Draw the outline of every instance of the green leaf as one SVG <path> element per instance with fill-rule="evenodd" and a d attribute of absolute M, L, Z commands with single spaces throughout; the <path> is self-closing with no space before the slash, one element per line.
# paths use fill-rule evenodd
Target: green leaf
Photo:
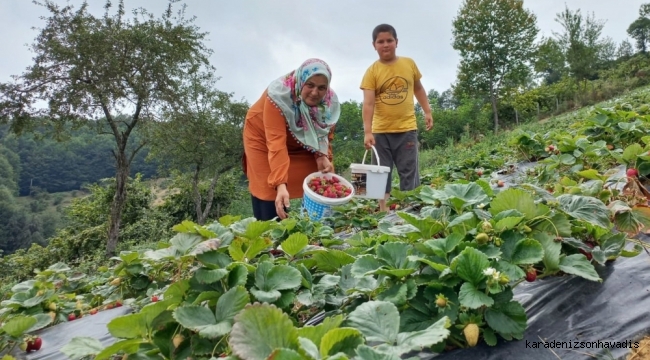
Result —
<path fill-rule="evenodd" d="M 586 179 L 593 180 L 599 180 L 603 181 L 607 179 L 606 178 L 605 176 L 599 174 L 597 170 L 593 169 L 591 169 L 587 170 L 579 171 L 577 174 L 582 177 Z"/>
<path fill-rule="evenodd" d="M 357 359 L 360 360 L 401 360 L 400 356 L 394 353 L 390 352 L 382 352 L 378 350 L 372 348 L 366 345 L 360 345 L 357 349 Z"/>
<path fill-rule="evenodd" d="M 52 322 L 52 318 L 47 314 L 43 313 L 34 315 L 32 316 L 38 321 L 25 332 L 30 333 L 44 328 L 47 326 Z"/>
<path fill-rule="evenodd" d="M 309 339 L 302 337 L 298 336 L 298 340 L 301 348 L 307 355 L 313 359 L 320 359 L 321 357 L 317 346 Z"/>
<path fill-rule="evenodd" d="M 236 264 L 230 268 L 228 276 L 228 287 L 231 288 L 242 285 L 246 284 L 248 273 L 247 267 L 243 264 Z"/>
<path fill-rule="evenodd" d="M 560 242 L 556 242 L 553 236 L 547 233 L 535 233 L 533 236 L 542 246 L 544 253 L 543 260 L 545 271 L 550 272 L 554 272 L 559 269 L 560 255 L 562 246 Z"/>
<path fill-rule="evenodd" d="M 384 264 L 378 260 L 375 256 L 367 254 L 369 255 L 363 255 L 358 257 L 352 265 L 351 270 L 352 275 L 357 276 L 363 276 L 376 270 L 384 266 Z"/>
<path fill-rule="evenodd" d="M 406 304 L 407 298 L 407 291 L 408 289 L 406 283 L 399 283 L 390 287 L 384 291 L 378 294 L 376 298 L 381 301 L 387 301 L 399 306 Z"/>
<path fill-rule="evenodd" d="M 566 273 L 582 277 L 588 280 L 603 282 L 599 276 L 595 270 L 593 266 L 585 256 L 581 254 L 574 254 L 565 257 L 560 260 L 559 266 L 560 270 Z"/>
<path fill-rule="evenodd" d="M 340 250 L 333 249 L 329 249 L 326 251 L 320 251 L 315 253 L 313 257 L 319 270 L 332 273 L 337 271 L 344 266 L 350 264 L 354 263 L 356 259 L 352 256 Z"/>
<path fill-rule="evenodd" d="M 483 253 L 471 247 L 467 247 L 455 258 L 451 261 L 451 270 L 457 274 L 460 278 L 477 286 L 485 277 L 483 271 L 490 266 L 488 257 Z"/>
<path fill-rule="evenodd" d="M 443 317 L 425 330 L 405 333 L 399 333 L 397 339 L 397 344 L 396 348 L 398 348 L 400 353 L 405 353 L 411 351 L 422 351 L 426 348 L 439 343 L 444 340 L 449 336 L 450 332 L 447 328 L 447 324 L 450 320 L 446 317 Z"/>
<path fill-rule="evenodd" d="M 467 307 L 471 309 L 477 309 L 483 306 L 491 306 L 494 304 L 494 300 L 485 293 L 479 290 L 472 284 L 468 282 L 466 282 L 461 286 L 459 294 L 459 298 L 461 305 Z"/>
<path fill-rule="evenodd" d="M 634 164 L 635 160 L 636 160 L 637 156 L 645 152 L 640 144 L 636 143 L 634 143 L 630 145 L 623 151 L 622 158 L 627 161 L 628 164 Z"/>
<path fill-rule="evenodd" d="M 515 228 L 524 218 L 525 217 L 506 217 L 506 218 L 499 220 L 494 227 L 497 232 L 501 232 Z"/>
<path fill-rule="evenodd" d="M 598 199 L 591 197 L 567 194 L 563 194 L 557 198 L 561 208 L 565 212 L 569 215 L 579 220 L 585 221 L 597 226 L 607 229 L 609 229 L 611 223 L 608 216 L 609 211 L 605 205 Z"/>
<path fill-rule="evenodd" d="M 170 240 L 170 244 L 181 254 L 185 254 L 192 248 L 198 244 L 203 241 L 203 237 L 199 235 L 187 233 L 178 233 Z"/>
<path fill-rule="evenodd" d="M 410 255 L 413 249 L 412 245 L 401 242 L 387 242 L 377 247 L 376 252 L 377 258 L 385 262 L 385 264 L 394 269 L 416 269 L 418 263 L 408 260 L 408 255 Z"/>
<path fill-rule="evenodd" d="M 268 358 L 265 359 L 270 360 L 304 360 L 306 359 L 299 354 L 299 353 L 294 350 L 288 349 L 275 349 Z"/>
<path fill-rule="evenodd" d="M 138 339 L 132 339 L 126 340 L 118 341 L 100 351 L 93 360 L 106 360 L 110 359 L 114 355 L 122 351 L 127 354 L 131 354 L 136 353 L 141 345 L 145 343 L 145 341 Z M 95 338 L 91 340 L 96 340 Z"/>
<path fill-rule="evenodd" d="M 344 319 L 342 315 L 336 315 L 338 316 L 329 317 L 325 318 L 321 324 L 314 326 L 309 325 L 297 329 L 298 335 L 311 341 L 315 344 L 320 344 L 324 335 L 331 330 L 339 327 L 343 323 Z"/>
<path fill-rule="evenodd" d="M 360 331 L 357 329 L 346 327 L 329 330 L 323 337 L 320 344 L 320 354 L 323 358 L 334 355 L 340 352 L 342 352 L 349 356 L 354 356 L 356 348 L 364 343 L 364 339 Z"/>
<path fill-rule="evenodd" d="M 214 315 L 211 310 L 204 306 L 184 306 L 175 309 L 173 315 L 174 319 L 181 325 L 191 330 L 198 332 L 201 336 L 213 339 L 226 335 L 230 331 L 232 326 L 230 321 L 222 321 L 217 323 Z"/>
<path fill-rule="evenodd" d="M 289 255 L 293 257 L 306 247 L 310 243 L 306 235 L 301 233 L 292 233 L 286 240 L 281 243 L 282 250 Z"/>
<path fill-rule="evenodd" d="M 234 354 L 243 360 L 253 360 L 264 359 L 270 356 L 275 349 L 284 348 L 294 350 L 298 350 L 298 334 L 288 315 L 273 305 L 256 303 L 252 305 L 247 305 L 245 309 L 235 316 L 235 322 L 229 337 L 229 344 Z"/>
<path fill-rule="evenodd" d="M 118 338 L 131 339 L 141 337 L 146 333 L 146 329 L 143 328 L 142 323 L 142 316 L 139 312 L 135 314 L 130 314 L 114 318 L 106 325 L 111 335 Z"/>
<path fill-rule="evenodd" d="M 250 301 L 249 294 L 243 286 L 238 286 L 240 287 L 232 288 L 221 296 L 218 300 L 216 306 L 216 322 L 227 321 L 233 320 L 236 314 L 243 309 Z"/>
<path fill-rule="evenodd" d="M 397 340 L 397 335 L 399 331 L 399 313 L 396 306 L 390 302 L 378 301 L 370 301 L 362 304 L 349 314 L 348 321 L 351 326 L 361 331 L 368 342 L 377 341 L 392 344 Z"/>
<path fill-rule="evenodd" d="M 197 255 L 197 259 L 206 267 L 211 268 L 226 268 L 232 261 L 230 257 L 226 254 L 218 250 L 210 250 L 212 251 L 205 252 Z"/>
<path fill-rule="evenodd" d="M 544 251 L 542 246 L 537 240 L 531 239 L 525 239 L 518 242 L 515 247 L 511 260 L 512 263 L 517 265 L 526 264 L 535 264 L 543 259 Z"/>
<path fill-rule="evenodd" d="M 202 284 L 211 284 L 220 280 L 225 277 L 229 272 L 225 269 L 215 269 L 199 268 L 194 275 L 197 281 Z"/>
<path fill-rule="evenodd" d="M 30 316 L 19 315 L 8 320 L 4 324 L 1 329 L 8 334 L 13 337 L 17 338 L 21 336 L 25 333 L 32 327 L 37 324 L 38 320 L 34 317 Z"/>
<path fill-rule="evenodd" d="M 433 269 L 439 272 L 445 271 L 449 267 L 447 266 L 442 264 L 436 263 L 430 260 L 423 258 L 415 256 L 409 256 L 409 260 L 421 262 L 429 266 Z"/>
<path fill-rule="evenodd" d="M 432 237 L 436 234 L 444 229 L 445 227 L 442 223 L 430 217 L 422 217 L 418 215 L 408 213 L 406 212 L 400 211 L 396 214 L 403 219 L 409 224 L 417 228 L 423 238 L 427 239 Z"/>
<path fill-rule="evenodd" d="M 520 267 L 513 264 L 505 260 L 495 261 L 493 267 L 498 271 L 506 274 L 511 282 L 521 279 L 526 275 L 524 271 Z"/>
<path fill-rule="evenodd" d="M 75 337 L 68 343 L 59 350 L 64 353 L 69 359 L 74 360 L 80 360 L 88 356 L 96 355 L 101 352 L 104 347 L 99 340 L 89 337 Z"/>
<path fill-rule="evenodd" d="M 522 305 L 515 301 L 511 301 L 511 302 L 499 305 L 492 308 L 488 308 L 485 313 L 485 319 L 488 325 L 495 331 L 508 340 L 512 338 L 522 340 L 526 328 L 527 318 L 525 311 Z"/>
<path fill-rule="evenodd" d="M 488 328 L 483 329 L 483 336 L 484 340 L 488 346 L 496 346 L 497 344 L 497 339 L 496 335 L 492 329 L 488 327 Z"/>
<path fill-rule="evenodd" d="M 255 273 L 255 286 L 260 290 L 264 291 L 285 290 L 297 288 L 302 284 L 302 276 L 299 270 L 287 265 L 274 265 L 270 262 L 264 261 L 259 264 Z"/>
<path fill-rule="evenodd" d="M 494 198 L 490 204 L 490 212 L 493 216 L 503 211 L 515 209 L 522 213 L 527 219 L 531 219 L 535 217 L 537 212 L 533 197 L 528 193 L 520 189 L 510 188 L 501 192 Z"/>

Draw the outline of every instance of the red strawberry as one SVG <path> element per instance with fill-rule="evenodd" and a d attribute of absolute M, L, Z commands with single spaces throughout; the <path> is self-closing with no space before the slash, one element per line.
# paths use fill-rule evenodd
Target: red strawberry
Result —
<path fill-rule="evenodd" d="M 37 337 L 33 339 L 28 341 L 26 351 L 28 352 L 33 351 L 37 351 L 41 349 L 42 343 L 42 339 L 39 337 Z"/>
<path fill-rule="evenodd" d="M 627 176 L 632 178 L 637 177 L 638 177 L 638 171 L 634 168 L 629 168 L 626 172 Z"/>
<path fill-rule="evenodd" d="M 154 295 L 153 295 L 151 299 L 152 302 L 157 302 L 159 300 L 158 296 Z"/>
<path fill-rule="evenodd" d="M 119 299 L 117 302 L 116 300 L 115 307 L 121 307 L 122 305 L 122 303 Z"/>
<path fill-rule="evenodd" d="M 530 268 L 526 273 L 526 281 L 530 282 L 534 282 L 536 280 L 537 274 L 536 270 L 534 268 Z"/>
<path fill-rule="evenodd" d="M 76 318 L 75 314 L 74 313 L 70 313 L 68 316 L 68 320 L 70 321 L 74 321 Z"/>
<path fill-rule="evenodd" d="M 99 311 L 95 308 L 92 309 L 88 312 L 92 315 L 98 314 L 96 313 Z"/>

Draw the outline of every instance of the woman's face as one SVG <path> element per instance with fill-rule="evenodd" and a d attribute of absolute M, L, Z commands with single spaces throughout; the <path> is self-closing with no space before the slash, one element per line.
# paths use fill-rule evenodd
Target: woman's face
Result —
<path fill-rule="evenodd" d="M 304 102 L 309 106 L 315 106 L 319 104 L 323 99 L 327 93 L 328 87 L 328 82 L 326 76 L 321 74 L 317 74 L 309 78 L 304 84 L 301 90 L 301 97 Z"/>

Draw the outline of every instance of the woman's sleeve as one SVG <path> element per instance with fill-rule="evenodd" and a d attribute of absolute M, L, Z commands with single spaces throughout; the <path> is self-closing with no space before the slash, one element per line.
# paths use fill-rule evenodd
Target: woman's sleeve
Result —
<path fill-rule="evenodd" d="M 271 171 L 267 181 L 269 186 L 274 189 L 279 185 L 288 183 L 288 174 L 290 162 L 287 146 L 287 136 L 286 121 L 280 109 L 276 107 L 274 103 L 267 97 L 264 104 L 263 118 L 265 134 L 268 151 L 268 160 Z"/>

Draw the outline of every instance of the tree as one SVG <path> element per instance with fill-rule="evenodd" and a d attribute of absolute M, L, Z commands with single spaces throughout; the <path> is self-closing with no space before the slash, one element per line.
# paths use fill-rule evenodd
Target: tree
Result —
<path fill-rule="evenodd" d="M 634 55 L 634 49 L 628 40 L 623 40 L 618 46 L 618 50 L 616 50 L 616 57 L 619 59 L 627 59 Z"/>
<path fill-rule="evenodd" d="M 559 81 L 566 72 L 566 60 L 560 44 L 554 38 L 543 38 L 536 50 L 536 60 L 534 66 L 535 71 L 542 76 L 544 83 L 549 85 Z"/>
<path fill-rule="evenodd" d="M 601 20 L 597 20 L 593 13 L 584 17 L 579 9 L 573 12 L 567 6 L 563 12 L 556 14 L 555 21 L 562 25 L 565 31 L 561 33 L 553 32 L 565 55 L 566 60 L 569 66 L 569 74 L 578 82 L 595 79 L 597 75 L 597 71 L 602 63 L 601 59 L 609 57 L 609 55 L 603 55 L 603 52 L 611 52 L 611 47 L 608 39 L 602 40 L 600 38 L 605 22 Z"/>
<path fill-rule="evenodd" d="M 535 14 L 523 8 L 523 0 L 465 0 L 457 16 L 453 21 L 453 47 L 460 52 L 461 60 L 459 67 L 458 81 L 471 95 L 483 95 L 490 98 L 494 119 L 494 129 L 496 133 L 499 127 L 498 110 L 498 97 L 505 83 L 515 86 L 526 81 L 533 58 L 534 50 L 533 44 L 538 32 Z"/>
<path fill-rule="evenodd" d="M 636 40 L 636 47 L 641 53 L 645 54 L 647 50 L 648 44 L 650 41 L 650 18 L 647 17 L 650 16 L 650 3 L 645 3 L 640 6 L 639 11 L 639 18 L 636 20 L 628 27 L 627 32 L 629 36 Z"/>
<path fill-rule="evenodd" d="M 136 10 L 131 20 L 125 16 L 124 3 L 120 0 L 116 12 L 111 15 L 112 7 L 110 0 L 106 0 L 104 16 L 96 17 L 88 12 L 88 3 L 84 2 L 77 11 L 71 5 L 60 7 L 50 0 L 42 4 L 50 14 L 31 48 L 35 55 L 33 64 L 21 75 L 15 77 L 13 82 L 0 85 L 0 119 L 9 123 L 13 132 L 20 133 L 40 123 L 37 119 L 44 119 L 60 132 L 66 122 L 82 123 L 92 119 L 103 123 L 115 141 L 114 155 L 116 166 L 116 191 L 111 205 L 106 256 L 114 255 L 119 236 L 121 213 L 127 197 L 127 181 L 131 162 L 144 143 L 138 144 L 132 151 L 128 151 L 129 139 L 136 128 L 153 119 L 156 111 L 164 104 L 175 103 L 182 78 L 208 63 L 209 50 L 203 45 L 204 33 L 200 33 L 190 20 L 185 20 L 182 10 L 175 16 L 172 11 L 174 0 L 170 0 L 167 9 L 160 19 L 142 9 Z M 48 105 L 44 108 L 36 107 L 43 102 Z"/>
<path fill-rule="evenodd" d="M 171 170 L 192 173 L 192 191 L 197 223 L 202 225 L 210 213 L 213 203 L 215 187 L 221 176 L 237 166 L 241 166 L 243 147 L 242 129 L 249 104 L 232 101 L 232 95 L 217 90 L 215 85 L 217 80 L 212 73 L 204 73 L 190 78 L 179 94 L 180 102 L 178 106 L 168 109 L 165 113 L 166 122 L 160 123 L 153 127 L 152 157 L 166 160 L 165 166 Z M 209 181 L 208 190 L 204 200 L 200 185 L 201 181 Z"/>
<path fill-rule="evenodd" d="M 335 127 L 335 135 L 332 144 L 334 156 L 334 167 L 336 172 L 341 173 L 347 170 L 351 163 L 359 163 L 362 159 L 364 151 L 363 140 L 363 132 L 359 129 L 363 129 L 362 112 L 362 104 L 355 101 L 346 101 L 341 104 L 341 113 Z M 371 160 L 367 157 L 366 161 L 367 163 Z"/>

